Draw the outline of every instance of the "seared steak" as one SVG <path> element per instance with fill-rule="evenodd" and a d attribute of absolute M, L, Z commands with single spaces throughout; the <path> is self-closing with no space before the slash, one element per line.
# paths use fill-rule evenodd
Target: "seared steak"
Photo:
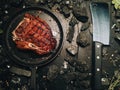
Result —
<path fill-rule="evenodd" d="M 57 43 L 55 38 L 53 36 L 51 29 L 47 23 L 45 21 L 38 17 L 30 14 L 28 13 L 27 12 L 24 16 L 23 20 L 21 21 L 12 33 L 13 35 L 13 40 L 16 44 L 17 48 L 25 50 L 32 50 L 41 55 L 46 54 L 50 52 L 54 49 L 55 49 L 56 43 Z"/>

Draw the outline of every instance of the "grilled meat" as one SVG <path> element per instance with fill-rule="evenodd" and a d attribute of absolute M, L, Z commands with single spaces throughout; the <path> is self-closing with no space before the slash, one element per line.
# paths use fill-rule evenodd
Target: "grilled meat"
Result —
<path fill-rule="evenodd" d="M 50 27 L 49 26 L 45 21 L 38 17 L 30 14 L 28 13 L 27 12 L 24 16 L 23 20 L 21 21 L 12 33 L 13 35 L 13 40 L 16 44 L 17 48 L 25 50 L 32 50 L 41 55 L 46 54 L 50 52 L 54 49 L 55 49 L 56 44 L 57 42 L 55 38 L 54 38 Z"/>

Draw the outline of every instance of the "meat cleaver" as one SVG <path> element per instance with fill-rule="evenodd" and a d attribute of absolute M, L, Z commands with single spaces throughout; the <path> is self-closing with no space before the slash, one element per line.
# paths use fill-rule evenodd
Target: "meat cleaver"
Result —
<path fill-rule="evenodd" d="M 93 82 L 94 88 L 93 90 L 102 90 L 101 80 L 102 70 L 102 45 L 109 45 L 110 39 L 109 41 L 110 37 L 110 18 L 109 7 L 108 3 L 97 2 L 93 2 L 91 3 L 90 4 L 90 9 L 92 17 L 93 29 L 93 39 L 94 43 L 93 47 L 94 45 L 93 53 L 94 51 L 93 57 L 94 55 L 93 62 L 93 77 L 94 79 L 93 78 L 94 84 Z"/>

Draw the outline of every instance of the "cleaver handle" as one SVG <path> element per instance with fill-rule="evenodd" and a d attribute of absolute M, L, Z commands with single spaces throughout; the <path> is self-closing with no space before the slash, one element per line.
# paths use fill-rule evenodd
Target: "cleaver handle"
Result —
<path fill-rule="evenodd" d="M 93 56 L 94 55 L 93 61 L 94 59 L 93 63 L 94 61 L 93 65 L 94 64 L 93 66 L 95 67 L 93 67 L 94 71 L 93 69 L 94 74 L 93 72 L 94 84 L 94 90 L 101 90 L 102 87 L 101 82 L 102 68 L 102 43 L 96 42 L 94 44 L 94 50 L 95 48 L 94 52 Z"/>

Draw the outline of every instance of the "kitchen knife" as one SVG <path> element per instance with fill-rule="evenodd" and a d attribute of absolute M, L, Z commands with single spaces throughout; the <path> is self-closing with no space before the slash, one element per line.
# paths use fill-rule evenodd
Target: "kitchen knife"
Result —
<path fill-rule="evenodd" d="M 93 35 L 94 47 L 93 51 L 94 49 L 93 53 L 94 51 L 93 66 L 94 66 L 93 71 L 94 82 L 93 86 L 94 84 L 94 89 L 92 90 L 103 90 L 101 89 L 102 87 L 101 83 L 102 67 L 102 57 L 101 55 L 102 51 L 101 53 L 102 49 L 102 45 L 109 45 L 110 33 L 110 18 L 109 7 L 108 3 L 96 2 L 92 2 L 90 5 L 90 10 L 92 15 L 93 31 Z"/>

